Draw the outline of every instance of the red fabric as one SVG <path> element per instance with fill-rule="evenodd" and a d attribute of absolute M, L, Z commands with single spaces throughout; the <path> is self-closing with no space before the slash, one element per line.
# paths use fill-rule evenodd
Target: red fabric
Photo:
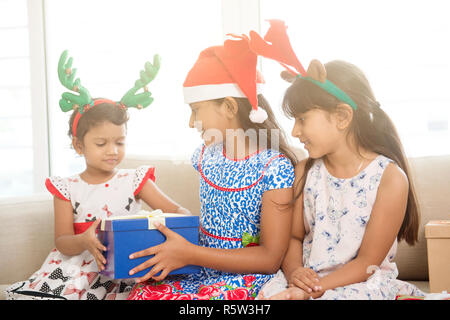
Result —
<path fill-rule="evenodd" d="M 77 131 L 78 123 L 82 115 L 80 112 L 77 112 L 77 113 L 72 124 L 72 137 L 76 137 L 77 135 Z"/>
<path fill-rule="evenodd" d="M 189 71 L 183 84 L 184 87 L 190 87 L 209 84 L 213 84 L 234 83 L 234 82 L 231 76 L 223 66 L 220 61 L 217 57 L 214 52 L 216 47 L 209 47 L 201 52 L 198 59 L 195 63 L 191 70 Z"/>
<path fill-rule="evenodd" d="M 73 122 L 72 127 L 72 136 L 75 137 L 77 136 L 77 129 L 78 123 L 82 115 L 85 112 L 91 108 L 95 106 L 103 103 L 107 103 L 115 105 L 117 103 L 113 101 L 108 99 L 95 99 L 91 104 L 87 104 L 84 106 L 83 107 L 83 113 L 81 113 L 79 111 L 76 115 Z M 124 104 L 120 103 L 119 107 L 123 107 L 123 105 Z"/>
<path fill-rule="evenodd" d="M 256 84 L 257 74 L 257 56 L 249 47 L 248 39 L 242 39 L 240 40 L 226 40 L 223 46 L 216 48 L 215 53 L 230 74 L 234 81 L 246 96 L 253 107 L 253 109 L 257 109 L 258 106 Z"/>
<path fill-rule="evenodd" d="M 257 243 L 252 242 L 250 243 L 245 247 L 249 247 L 258 246 L 260 245 Z"/>
<path fill-rule="evenodd" d="M 257 70 L 257 56 L 249 47 L 248 38 L 241 37 L 239 40 L 226 40 L 223 46 L 215 46 L 207 48 L 200 53 L 199 57 L 192 68 L 189 72 L 183 84 L 184 87 L 190 87 L 206 85 L 233 83 L 237 84 L 242 91 L 247 97 L 254 109 L 257 109 L 257 94 L 256 83 L 265 83 L 262 75 Z"/>
<path fill-rule="evenodd" d="M 70 201 L 70 200 L 64 197 L 57 189 L 52 183 L 48 177 L 45 182 L 45 185 L 48 191 L 55 196 L 65 201 Z"/>
<path fill-rule="evenodd" d="M 424 300 L 424 297 L 414 296 L 401 295 L 397 295 L 395 299 L 396 300 Z"/>
<path fill-rule="evenodd" d="M 155 169 L 154 167 L 150 167 L 147 172 L 137 189 L 135 190 L 134 195 L 135 196 L 137 196 L 140 192 L 147 181 L 149 179 L 151 179 L 154 183 L 155 181 L 155 174 L 154 176 Z"/>
<path fill-rule="evenodd" d="M 92 225 L 94 221 L 89 221 L 91 222 L 77 223 L 73 223 L 74 231 L 75 234 L 79 234 L 83 233 Z"/>
<path fill-rule="evenodd" d="M 285 67 L 290 72 L 296 74 L 289 68 L 286 65 L 294 67 L 302 76 L 306 76 L 306 72 L 293 50 L 286 31 L 287 28 L 283 20 L 269 20 L 270 24 L 270 27 L 263 40 L 260 35 L 254 31 L 250 31 L 250 48 L 257 54 L 277 61 Z"/>
<path fill-rule="evenodd" d="M 136 284 L 131 291 L 127 299 L 128 300 L 210 300 L 214 299 L 233 300 L 255 300 L 256 293 L 253 290 L 256 277 L 251 275 L 244 276 L 245 286 L 234 288 L 227 286 L 224 280 L 207 286 L 201 285 L 196 293 L 184 293 L 184 289 L 179 281 L 176 281 L 171 284 L 159 283 L 152 281 L 145 282 Z"/>
<path fill-rule="evenodd" d="M 200 225 L 200 230 L 206 235 L 216 239 L 228 241 L 240 241 L 243 239 L 239 238 L 235 238 L 225 237 L 214 235 L 212 234 L 207 231 Z"/>

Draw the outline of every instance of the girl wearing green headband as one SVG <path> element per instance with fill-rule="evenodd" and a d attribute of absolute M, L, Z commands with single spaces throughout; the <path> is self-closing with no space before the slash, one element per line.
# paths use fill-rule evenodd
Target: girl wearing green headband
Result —
<path fill-rule="evenodd" d="M 296 166 L 295 199 L 293 226 L 289 248 L 282 265 L 282 271 L 262 289 L 259 298 L 288 299 L 395 299 L 397 295 L 424 296 L 414 285 L 396 279 L 398 272 L 396 265 L 392 261 L 395 255 L 398 241 L 404 240 L 410 245 L 414 245 L 418 237 L 419 210 L 406 157 L 394 125 L 386 113 L 381 109 L 363 72 L 352 64 L 342 61 L 332 61 L 324 65 L 314 59 L 305 72 L 292 50 L 288 40 L 284 23 L 271 20 L 271 27 L 264 40 L 251 33 L 255 49 L 261 54 L 281 62 L 289 71 L 283 73 L 282 77 L 293 83 L 286 91 L 283 102 L 283 110 L 288 117 L 295 119 L 292 136 L 298 138 L 310 155 Z M 288 66 L 294 67 L 298 72 L 293 72 Z"/>

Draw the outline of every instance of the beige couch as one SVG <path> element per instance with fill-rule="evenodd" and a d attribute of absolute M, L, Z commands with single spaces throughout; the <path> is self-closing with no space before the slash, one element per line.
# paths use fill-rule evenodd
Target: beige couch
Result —
<path fill-rule="evenodd" d="M 46 257 L 54 245 L 52 198 L 49 194 L 45 194 L 26 198 L 19 198 L 0 201 L 0 215 L 2 223 L 0 225 L 0 300 L 4 298 L 3 290 L 10 284 L 28 278 L 34 271 L 38 270 Z M 450 211 L 450 156 L 411 159 L 411 163 L 422 214 L 419 243 L 413 247 L 407 246 L 404 242 L 400 243 L 397 255 L 395 259 L 399 269 L 399 278 L 413 283 L 423 290 L 428 292 L 428 273 L 426 243 L 424 236 L 424 224 L 430 220 L 443 219 L 448 219 Z M 199 182 L 197 174 L 188 161 L 158 160 L 134 157 L 127 159 L 123 162 L 122 167 L 134 168 L 142 164 L 153 164 L 156 168 L 156 179 L 158 186 L 174 199 L 195 214 L 199 213 L 199 199 L 198 192 Z"/>

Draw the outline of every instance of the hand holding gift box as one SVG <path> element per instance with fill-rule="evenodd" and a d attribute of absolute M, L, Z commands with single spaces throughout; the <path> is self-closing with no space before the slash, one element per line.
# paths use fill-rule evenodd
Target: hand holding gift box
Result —
<path fill-rule="evenodd" d="M 98 271 L 101 272 L 105 267 L 106 261 L 104 255 L 101 253 L 107 250 L 107 249 L 99 240 L 96 235 L 97 228 L 102 221 L 101 219 L 96 219 L 92 224 L 86 231 L 82 233 L 82 237 L 84 245 L 94 258 L 98 267 Z"/>
<path fill-rule="evenodd" d="M 182 243 L 186 245 L 198 244 L 198 235 L 199 217 L 182 214 L 164 213 L 160 210 L 150 212 L 142 210 L 138 215 L 109 218 L 102 221 L 99 239 L 107 248 L 105 269 L 102 273 L 112 278 L 127 278 L 142 277 L 149 273 L 153 276 L 162 271 L 160 278 L 164 278 L 169 274 L 181 274 L 198 272 L 201 267 L 188 265 L 181 262 L 166 264 L 162 263 L 162 257 L 157 254 L 161 246 L 167 247 L 166 239 L 177 238 L 177 243 Z M 172 262 L 174 256 L 179 256 L 179 252 L 184 246 L 177 245 L 168 251 Z M 147 257 L 154 254 L 156 257 Z M 129 271 L 133 269 L 133 274 Z"/>
<path fill-rule="evenodd" d="M 130 275 L 138 274 L 142 274 L 142 270 L 148 271 L 143 277 L 136 279 L 137 282 L 141 282 L 151 278 L 157 281 L 163 280 L 168 274 L 189 273 L 193 273 L 199 271 L 198 267 L 192 272 L 179 272 L 179 270 L 184 270 L 185 266 L 189 264 L 189 249 L 193 244 L 193 242 L 189 242 L 179 234 L 158 221 L 153 222 L 153 224 L 159 232 L 160 232 L 166 237 L 166 241 L 160 244 L 132 254 L 129 259 L 147 258 L 148 260 L 136 267 L 130 270 Z"/>

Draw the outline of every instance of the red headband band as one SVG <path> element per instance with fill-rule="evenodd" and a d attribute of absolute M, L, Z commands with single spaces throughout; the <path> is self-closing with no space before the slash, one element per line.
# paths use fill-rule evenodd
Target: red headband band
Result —
<path fill-rule="evenodd" d="M 114 105 L 116 105 L 122 108 L 126 108 L 121 102 L 117 102 L 107 99 L 94 99 L 90 104 L 86 104 L 83 108 L 83 112 L 82 113 L 78 111 L 76 115 L 75 116 L 72 126 L 72 137 L 76 137 L 77 135 L 77 129 L 78 123 L 82 115 L 87 111 L 96 106 L 104 103 L 108 103 Z"/>

